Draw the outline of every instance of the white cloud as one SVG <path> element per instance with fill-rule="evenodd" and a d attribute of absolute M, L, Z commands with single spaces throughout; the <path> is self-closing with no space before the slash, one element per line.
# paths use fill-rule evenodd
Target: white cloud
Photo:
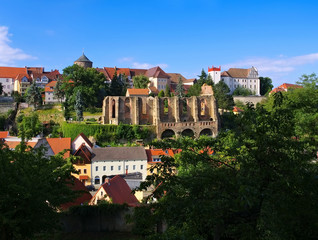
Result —
<path fill-rule="evenodd" d="M 10 65 L 14 64 L 15 61 L 31 59 L 36 59 L 36 58 L 23 52 L 23 50 L 16 48 L 14 48 L 9 45 L 11 41 L 10 41 L 9 37 L 11 37 L 10 33 L 9 35 L 8 27 L 4 26 L 0 26 L 0 65 Z"/>
<path fill-rule="evenodd" d="M 133 60 L 133 58 L 131 57 L 125 57 L 121 58 L 117 61 L 121 63 L 126 62 L 132 62 Z"/>
<path fill-rule="evenodd" d="M 313 63 L 318 62 L 318 53 L 311 53 L 313 54 L 301 55 L 303 56 L 287 57 L 281 54 L 279 57 L 275 58 L 252 58 L 225 65 L 223 66 L 226 70 L 227 69 L 231 67 L 248 67 L 255 66 L 260 72 L 265 73 L 278 73 L 282 74 L 286 73 L 286 74 L 295 70 L 299 66 Z"/>

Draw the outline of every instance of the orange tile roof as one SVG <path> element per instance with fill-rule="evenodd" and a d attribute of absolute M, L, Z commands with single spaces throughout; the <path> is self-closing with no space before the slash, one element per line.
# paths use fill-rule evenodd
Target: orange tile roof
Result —
<path fill-rule="evenodd" d="M 27 70 L 26 68 L 9 67 L 0 67 L 0 77 L 3 78 L 11 78 L 15 79 L 19 74 L 24 75 L 28 75 Z"/>
<path fill-rule="evenodd" d="M 147 77 L 160 78 L 166 78 L 170 79 L 170 76 L 166 73 L 158 66 L 156 67 L 154 67 L 147 70 L 145 74 Z"/>
<path fill-rule="evenodd" d="M 234 106 L 233 108 L 233 112 L 242 112 L 245 110 L 243 110 L 238 107 Z"/>
<path fill-rule="evenodd" d="M 166 156 L 174 157 L 174 153 L 172 149 L 168 149 L 164 150 L 160 149 L 146 149 L 147 158 L 147 162 L 149 163 L 153 162 L 153 157 Z"/>
<path fill-rule="evenodd" d="M 157 88 L 153 86 L 149 87 L 149 88 L 151 91 L 152 92 L 156 94 L 160 93 L 159 92 Z"/>
<path fill-rule="evenodd" d="M 126 77 L 130 76 L 130 69 L 128 68 L 118 68 L 114 67 L 114 68 L 108 67 L 104 67 L 104 69 L 108 76 L 106 77 L 110 77 L 108 78 L 112 79 L 115 73 L 115 69 L 116 69 L 117 73 L 117 75 L 121 74 L 125 74 Z"/>
<path fill-rule="evenodd" d="M 9 136 L 9 132 L 7 131 L 0 131 L 0 139 L 3 138 L 5 138 Z"/>
<path fill-rule="evenodd" d="M 52 149 L 55 155 L 62 151 L 66 149 L 71 149 L 71 138 L 47 138 L 47 140 Z M 64 158 L 66 158 L 70 156 L 70 152 L 68 151 L 64 154 Z"/>
<path fill-rule="evenodd" d="M 11 149 L 15 149 L 17 145 L 18 145 L 22 142 L 20 141 L 5 141 L 4 143 Z M 26 142 L 26 145 L 31 147 L 34 148 L 37 143 L 38 142 Z"/>
<path fill-rule="evenodd" d="M 45 92 L 53 92 L 54 90 L 55 84 L 56 86 L 57 81 L 53 81 L 49 82 L 49 83 L 45 85 Z M 52 88 L 54 89 L 51 89 Z"/>
<path fill-rule="evenodd" d="M 302 86 L 294 84 L 284 83 L 277 88 L 280 88 L 288 89 L 291 88 L 304 88 Z"/>
<path fill-rule="evenodd" d="M 149 94 L 149 89 L 140 89 L 130 88 L 132 89 L 127 89 L 127 91 L 129 95 L 129 96 L 140 95 L 144 95 L 148 96 Z"/>

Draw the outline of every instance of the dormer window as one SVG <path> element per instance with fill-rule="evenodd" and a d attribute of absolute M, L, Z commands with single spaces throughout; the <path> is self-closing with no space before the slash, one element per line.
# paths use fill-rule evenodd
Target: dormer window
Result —
<path fill-rule="evenodd" d="M 28 79 L 25 77 L 23 77 L 21 81 L 24 82 L 28 82 Z"/>
<path fill-rule="evenodd" d="M 48 82 L 48 78 L 45 76 L 43 76 L 41 80 L 43 81 L 41 82 Z"/>

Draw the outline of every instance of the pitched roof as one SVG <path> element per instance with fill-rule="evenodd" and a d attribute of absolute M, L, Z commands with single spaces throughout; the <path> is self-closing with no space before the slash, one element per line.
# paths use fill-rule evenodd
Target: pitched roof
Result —
<path fill-rule="evenodd" d="M 53 70 L 55 71 L 48 72 L 38 73 L 36 72 L 31 74 L 32 78 L 35 79 L 40 78 L 40 79 L 44 76 L 45 76 L 50 80 L 54 80 L 58 79 L 61 75 L 58 70 Z"/>
<path fill-rule="evenodd" d="M 147 160 L 147 158 L 144 147 L 108 147 L 104 148 L 95 148 L 91 149 L 93 150 L 92 160 L 97 161 L 118 160 Z"/>
<path fill-rule="evenodd" d="M 149 94 L 149 89 L 140 89 L 130 88 L 132 89 L 127 89 L 129 96 L 139 95 L 137 96 L 142 95 L 148 96 Z"/>
<path fill-rule="evenodd" d="M 93 145 L 89 139 L 87 138 L 85 134 L 81 133 L 74 139 L 73 143 L 78 137 L 80 137 L 81 136 L 87 144 L 91 147 L 93 147 Z"/>
<path fill-rule="evenodd" d="M 9 131 L 0 131 L 0 139 L 3 138 L 5 138 L 9 136 Z"/>
<path fill-rule="evenodd" d="M 15 79 L 19 74 L 24 75 L 28 75 L 27 70 L 26 68 L 9 67 L 0 67 L 0 77 L 3 78 L 11 78 Z"/>
<path fill-rule="evenodd" d="M 166 74 L 170 76 L 171 83 L 175 83 L 178 84 L 179 80 L 180 77 L 182 81 L 182 82 L 186 82 L 187 80 L 186 78 L 179 73 L 168 73 Z"/>
<path fill-rule="evenodd" d="M 152 93 L 158 94 L 159 92 L 157 88 L 153 86 L 150 86 L 149 88 Z"/>
<path fill-rule="evenodd" d="M 45 92 L 54 92 L 54 88 L 57 82 L 58 81 L 53 81 L 49 82 L 49 83 L 45 85 Z"/>
<path fill-rule="evenodd" d="M 137 76 L 140 75 L 145 75 L 147 71 L 147 69 L 130 69 L 130 73 L 131 77 Z"/>
<path fill-rule="evenodd" d="M 71 149 L 71 138 L 47 138 L 47 140 L 52 149 L 55 155 L 62 151 L 66 149 Z M 64 154 L 64 158 L 66 158 L 70 156 L 70 152 L 68 151 Z"/>
<path fill-rule="evenodd" d="M 294 84 L 284 83 L 277 88 L 280 88 L 286 89 L 293 88 L 304 88 L 302 86 Z"/>
<path fill-rule="evenodd" d="M 87 148 L 85 144 L 83 143 L 76 151 L 73 155 L 75 156 L 79 156 L 82 157 L 85 163 L 91 163 L 91 160 L 92 154 Z"/>
<path fill-rule="evenodd" d="M 89 202 L 91 200 L 92 196 L 84 185 L 81 181 L 74 177 L 72 177 L 72 183 L 68 184 L 69 187 L 74 191 L 80 191 L 79 194 L 78 198 L 71 202 L 65 203 L 61 205 L 62 210 L 66 210 L 71 207 L 74 206 L 78 206 L 85 203 Z"/>
<path fill-rule="evenodd" d="M 81 57 L 80 57 L 74 62 L 90 62 L 91 64 L 91 61 L 86 57 L 84 53 L 83 53 Z"/>
<path fill-rule="evenodd" d="M 132 193 L 130 188 L 125 180 L 121 177 L 117 175 L 113 178 L 108 181 L 110 182 L 107 182 L 101 185 L 101 188 L 103 188 L 108 196 L 112 201 L 112 203 L 118 204 L 122 204 L 126 203 L 130 206 L 138 206 L 139 204 L 138 200 L 137 199 Z"/>
<path fill-rule="evenodd" d="M 22 80 L 25 76 L 27 79 L 29 83 L 30 81 L 30 76 L 27 74 L 18 74 L 15 79 L 17 80 L 21 83 Z"/>
<path fill-rule="evenodd" d="M 115 73 L 115 69 L 117 71 L 117 75 L 123 74 L 128 77 L 129 75 L 130 77 L 130 69 L 128 68 L 122 68 L 112 67 L 114 68 L 110 67 L 104 67 L 105 72 L 107 73 L 107 74 L 106 78 L 107 77 L 111 79 L 112 79 Z"/>
<path fill-rule="evenodd" d="M 250 70 L 250 69 L 235 68 L 231 68 L 227 71 L 226 71 L 229 76 L 233 78 L 247 78 L 249 74 Z"/>
<path fill-rule="evenodd" d="M 154 67 L 147 70 L 145 74 L 147 77 L 160 78 L 169 78 L 170 80 L 170 76 L 166 73 L 158 66 L 156 67 Z"/>
<path fill-rule="evenodd" d="M 153 162 L 153 157 L 167 156 L 174 157 L 174 153 L 172 149 L 168 149 L 164 150 L 160 149 L 146 149 L 147 159 L 147 161 L 148 163 Z"/>

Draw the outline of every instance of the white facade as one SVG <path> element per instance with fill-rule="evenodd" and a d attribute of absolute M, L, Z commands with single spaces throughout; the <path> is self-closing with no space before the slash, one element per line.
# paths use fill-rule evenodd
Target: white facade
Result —
<path fill-rule="evenodd" d="M 10 78 L 0 78 L 0 83 L 2 84 L 3 88 L 3 94 L 5 93 L 9 95 L 11 95 L 11 93 L 14 89 L 14 79 Z"/>
<path fill-rule="evenodd" d="M 210 75 L 212 79 L 212 80 L 216 85 L 221 79 L 221 66 L 218 68 L 214 67 L 213 65 L 212 68 L 208 68 L 208 75 Z"/>
<path fill-rule="evenodd" d="M 142 178 L 144 181 L 147 175 L 147 159 L 142 159 L 144 160 L 114 160 L 96 161 L 92 160 L 92 165 L 91 163 L 92 171 L 92 183 L 96 186 L 103 184 L 103 180 L 105 180 L 107 176 L 120 175 L 131 173 L 135 173 L 138 172 L 142 173 Z"/>
<path fill-rule="evenodd" d="M 77 136 L 71 144 L 71 148 L 73 152 L 77 151 L 80 146 L 84 143 L 86 147 L 87 147 L 90 152 L 92 152 L 92 143 L 90 142 L 88 143 L 81 134 Z"/>
<path fill-rule="evenodd" d="M 169 83 L 169 79 L 165 78 L 157 78 L 151 77 L 149 78 L 150 82 L 150 86 L 153 86 L 157 88 L 159 92 L 160 91 L 162 90 L 165 91 L 166 87 L 167 84 L 171 84 Z"/>
<path fill-rule="evenodd" d="M 52 92 L 45 92 L 45 104 L 59 103 L 59 99 L 58 99 L 54 97 L 54 93 Z"/>

